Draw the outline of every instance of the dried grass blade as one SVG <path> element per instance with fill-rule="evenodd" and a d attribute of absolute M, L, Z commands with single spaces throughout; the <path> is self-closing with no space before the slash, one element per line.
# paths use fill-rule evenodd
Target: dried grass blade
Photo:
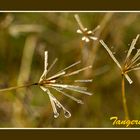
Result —
<path fill-rule="evenodd" d="M 65 75 L 66 72 L 64 71 L 60 73 L 59 73 L 48 78 L 46 79 L 48 80 L 52 80 L 58 78 L 63 75 Z"/>
<path fill-rule="evenodd" d="M 129 74 L 124 74 L 125 77 L 129 83 L 130 84 L 134 83 L 133 82 L 129 76 L 127 75 Z"/>
<path fill-rule="evenodd" d="M 92 82 L 94 80 L 92 79 L 86 79 L 82 80 L 76 80 L 73 82 L 78 82 L 83 83 Z"/>
<path fill-rule="evenodd" d="M 71 113 L 57 100 L 50 92 L 48 89 L 48 94 L 50 95 L 53 102 L 52 103 L 56 103 L 55 104 L 53 104 L 54 110 L 56 114 L 56 116 L 53 116 L 57 118 L 59 115 L 59 113 L 55 111 L 58 111 L 57 110 L 55 105 L 56 104 L 58 107 L 63 109 L 64 113 L 64 116 L 67 118 L 71 117 Z M 56 109 L 56 110 L 55 110 L 55 109 Z"/>
<path fill-rule="evenodd" d="M 138 57 L 132 62 L 128 65 L 128 68 L 130 68 L 134 66 L 136 62 L 138 62 L 140 60 L 140 56 Z"/>
<path fill-rule="evenodd" d="M 81 29 L 83 32 L 85 28 L 82 23 L 78 14 L 75 14 L 74 16 L 78 24 L 80 29 Z"/>
<path fill-rule="evenodd" d="M 135 47 L 135 45 L 139 37 L 139 33 L 134 40 L 133 38 L 133 40 L 128 51 L 125 61 L 126 64 L 128 60 L 132 52 L 132 51 Z"/>
<path fill-rule="evenodd" d="M 100 25 L 99 25 L 93 29 L 92 32 L 93 33 L 95 33 L 100 27 Z"/>
<path fill-rule="evenodd" d="M 59 73 L 63 71 L 65 71 L 79 64 L 80 63 L 82 62 L 80 61 L 78 61 L 74 63 L 65 68 L 58 72 Z"/>
<path fill-rule="evenodd" d="M 48 84 L 51 86 L 63 88 L 67 88 L 67 87 L 75 89 L 82 90 L 86 91 L 88 89 L 86 87 L 82 87 L 73 85 L 63 84 Z"/>
<path fill-rule="evenodd" d="M 130 69 L 126 72 L 129 72 L 135 70 L 140 70 L 140 67 L 137 67 L 135 68 Z"/>
<path fill-rule="evenodd" d="M 139 48 L 137 52 L 131 60 L 132 64 L 140 55 L 140 50 Z"/>
<path fill-rule="evenodd" d="M 131 68 L 135 68 L 140 66 L 140 63 L 138 63 Z"/>
<path fill-rule="evenodd" d="M 66 89 L 73 91 L 79 92 L 87 95 L 92 95 L 92 93 L 86 91 L 85 87 L 82 87 L 70 85 L 56 84 L 48 84 L 55 87 L 58 87 Z"/>
<path fill-rule="evenodd" d="M 100 42 L 104 47 L 106 49 L 110 56 L 120 69 L 121 70 L 122 70 L 121 66 L 118 61 L 113 54 L 106 44 L 105 44 L 103 40 L 100 40 Z"/>
<path fill-rule="evenodd" d="M 54 113 L 54 117 L 57 118 L 59 115 L 59 113 L 58 113 L 56 108 L 55 101 L 54 97 L 52 95 L 48 89 L 47 92 L 47 93 L 49 96 L 52 107 Z"/>
<path fill-rule="evenodd" d="M 47 71 L 47 75 L 49 72 L 54 66 L 58 60 L 58 58 L 56 58 L 50 66 Z"/>
<path fill-rule="evenodd" d="M 40 78 L 40 82 L 42 79 L 45 79 L 47 74 L 48 61 L 48 51 L 45 51 L 45 55 L 44 64 L 44 69 L 43 73 Z"/>
<path fill-rule="evenodd" d="M 82 104 L 84 103 L 80 100 L 66 93 L 58 88 L 54 87 L 52 88 L 66 96 L 67 97 L 71 99 L 80 104 Z"/>
<path fill-rule="evenodd" d="M 66 77 L 71 76 L 79 73 L 90 68 L 92 68 L 91 64 L 90 66 L 85 67 L 78 70 L 72 72 L 65 75 L 63 76 Z"/>
<path fill-rule="evenodd" d="M 47 71 L 48 63 L 48 51 L 45 51 L 45 55 L 44 64 L 44 70 Z"/>

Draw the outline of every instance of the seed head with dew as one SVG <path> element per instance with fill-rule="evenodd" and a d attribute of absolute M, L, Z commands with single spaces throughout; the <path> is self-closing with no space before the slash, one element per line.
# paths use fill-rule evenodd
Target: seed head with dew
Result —
<path fill-rule="evenodd" d="M 89 30 L 83 26 L 83 25 L 78 14 L 75 14 L 74 16 L 76 20 L 79 27 L 79 29 L 77 29 L 77 33 L 82 34 L 82 41 L 84 41 L 88 43 L 89 42 L 91 41 L 89 40 L 98 40 L 98 38 L 94 36 L 95 32 L 100 28 L 99 24 L 94 30 Z"/>
<path fill-rule="evenodd" d="M 67 118 L 71 117 L 71 113 L 57 100 L 51 92 L 51 89 L 55 90 L 60 93 L 76 102 L 80 104 L 83 104 L 82 100 L 78 99 L 75 97 L 66 93 L 65 92 L 64 90 L 74 91 L 77 92 L 87 95 L 92 95 L 92 93 L 88 92 L 86 87 L 83 87 L 75 85 L 66 84 L 61 81 L 60 83 L 60 79 L 61 80 L 64 78 L 72 76 L 80 73 L 81 72 L 89 69 L 93 67 L 91 65 L 86 67 L 81 68 L 71 72 L 66 71 L 73 67 L 81 63 L 81 61 L 76 62 L 63 69 L 52 76 L 48 77 L 47 76 L 49 75 L 47 75 L 53 67 L 57 61 L 59 59 L 55 59 L 48 69 L 48 52 L 46 51 L 45 50 L 44 68 L 43 74 L 41 76 L 39 80 L 39 82 L 33 83 L 28 84 L 19 86 L 12 87 L 1 89 L 0 88 L 0 92 L 2 92 L 19 89 L 20 88 L 24 88 L 32 86 L 40 86 L 41 89 L 48 94 L 52 107 L 54 113 L 54 117 L 56 118 L 60 115 L 59 114 L 57 110 L 57 107 L 62 109 L 64 112 L 64 116 Z M 76 83 L 83 83 L 92 82 L 92 79 L 77 79 L 72 82 Z"/>
<path fill-rule="evenodd" d="M 74 71 L 69 73 L 68 74 L 67 70 L 79 64 L 81 62 L 79 61 L 65 68 L 58 72 L 54 75 L 50 77 L 47 77 L 48 72 L 50 71 L 57 61 L 57 59 L 54 60 L 54 61 L 48 69 L 48 53 L 46 50 L 45 52 L 44 69 L 43 74 L 42 74 L 38 83 L 38 84 L 42 90 L 48 94 L 52 107 L 54 113 L 54 117 L 57 118 L 59 115 L 57 108 L 62 108 L 62 109 L 64 112 L 64 116 L 67 118 L 71 117 L 71 113 L 57 100 L 51 92 L 50 90 L 53 89 L 62 94 L 65 96 L 66 96 L 80 104 L 84 104 L 83 103 L 80 99 L 75 98 L 75 97 L 68 94 L 64 92 L 64 90 L 68 90 L 77 92 L 82 93 L 88 95 L 93 95 L 89 92 L 88 92 L 86 87 L 83 87 L 75 85 L 71 85 L 60 82 L 57 80 L 61 80 L 61 78 L 69 77 L 70 76 L 75 75 L 90 68 L 92 68 L 92 66 L 88 66 Z M 80 80 L 76 80 L 73 82 L 92 82 L 92 79 L 82 79 Z"/>
<path fill-rule="evenodd" d="M 132 56 L 132 52 L 135 48 L 135 45 L 140 35 L 138 34 L 135 39 L 134 38 L 127 53 L 124 63 L 124 64 L 122 67 L 120 64 L 113 54 L 112 52 L 104 42 L 103 40 L 100 40 L 100 42 L 104 47 L 107 51 L 113 60 L 119 68 L 121 70 L 122 76 L 123 74 L 129 83 L 130 84 L 134 83 L 133 82 L 129 76 L 128 75 L 129 72 L 135 70 L 139 70 L 140 68 L 140 60 L 139 62 L 140 58 L 140 49 L 137 49 L 136 52 L 134 56 Z"/>
<path fill-rule="evenodd" d="M 133 56 L 132 53 L 135 48 L 136 43 L 139 37 L 139 33 L 134 40 L 133 38 L 133 40 L 127 53 L 123 66 L 121 66 L 117 59 L 115 57 L 112 52 L 104 42 L 103 40 L 100 40 L 100 42 L 104 47 L 109 54 L 110 56 L 119 68 L 121 72 L 122 76 L 121 84 L 122 88 L 122 98 L 124 111 L 125 115 L 125 119 L 127 120 L 129 119 L 129 115 L 126 101 L 125 92 L 125 83 L 124 78 L 126 78 L 129 83 L 130 84 L 134 83 L 133 82 L 129 76 L 128 77 L 128 73 L 134 70 L 139 70 L 140 68 L 140 49 L 137 49 L 135 54 Z"/>

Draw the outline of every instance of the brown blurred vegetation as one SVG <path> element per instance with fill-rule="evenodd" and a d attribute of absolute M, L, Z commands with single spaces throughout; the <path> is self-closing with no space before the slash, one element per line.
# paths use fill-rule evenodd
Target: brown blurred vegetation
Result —
<path fill-rule="evenodd" d="M 55 96 L 70 110 L 72 114 L 71 118 L 67 119 L 63 116 L 63 111 L 57 120 L 54 118 L 50 102 L 48 96 L 38 87 L 33 86 L 29 88 L 0 93 L 0 127 L 80 127 L 112 127 L 112 123 L 109 118 L 112 116 L 118 116 L 121 120 L 124 116 L 121 97 L 121 76 L 119 70 L 109 56 L 103 47 L 96 41 L 88 44 L 88 46 L 83 46 L 80 34 L 76 33 L 78 26 L 74 18 L 74 13 L 47 13 L 44 12 L 40 13 L 0 13 L 0 88 L 4 88 L 38 81 L 43 71 L 44 50 L 48 50 L 49 54 L 49 65 L 56 57 L 60 59 L 50 74 L 52 74 L 73 63 L 79 60 L 83 60 L 83 66 L 91 64 L 93 65 L 92 71 L 87 71 L 84 73 L 79 74 L 79 78 L 93 78 L 93 83 L 87 84 L 89 91 L 95 93 L 90 97 L 72 92 L 73 95 L 79 97 L 84 101 L 84 105 L 80 105 L 69 99 L 54 91 Z M 140 13 L 78 13 L 84 26 L 92 30 L 98 25 L 102 26 L 96 33 L 95 35 L 104 40 L 112 50 L 119 61 L 121 62 L 125 56 L 131 42 L 140 32 Z M 139 90 L 140 80 L 140 71 L 130 74 L 134 82 L 131 86 L 126 80 L 126 93 L 127 101 L 130 117 L 132 119 L 140 119 L 140 94 Z M 83 58 L 84 53 L 88 53 L 87 59 Z M 140 42 L 139 40 L 136 47 L 139 47 Z"/>

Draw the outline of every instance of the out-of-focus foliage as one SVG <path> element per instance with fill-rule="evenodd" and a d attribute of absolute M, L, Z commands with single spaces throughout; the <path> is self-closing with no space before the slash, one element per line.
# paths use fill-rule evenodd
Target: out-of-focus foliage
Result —
<path fill-rule="evenodd" d="M 0 92 L 0 127 L 77 127 L 112 127 L 112 121 L 110 121 L 110 117 L 117 116 L 121 119 L 124 117 L 121 96 L 121 76 L 119 70 L 110 58 L 104 48 L 96 41 L 87 44 L 87 46 L 83 46 L 80 34 L 76 33 L 78 26 L 74 18 L 74 13 L 47 13 L 44 12 L 40 13 L 0 13 L 0 88 L 4 88 L 14 86 L 21 83 L 22 84 L 36 82 L 38 81 L 43 71 L 44 55 L 44 51 L 48 49 L 49 55 L 49 65 L 57 57 L 59 60 L 55 67 L 51 70 L 50 75 L 79 60 L 83 60 L 84 53 L 88 53 L 87 57 L 82 64 L 82 66 L 93 64 L 92 71 L 79 74 L 79 79 L 83 77 L 94 78 L 92 83 L 87 84 L 89 91 L 95 93 L 89 97 L 74 92 L 70 93 L 84 101 L 84 105 L 80 105 L 69 99 L 54 91 L 55 96 L 70 110 L 72 114 L 71 118 L 67 119 L 61 114 L 56 120 L 54 117 L 49 99 L 46 93 L 36 86 L 24 89 L 20 89 L 16 91 Z M 84 26 L 91 30 L 95 28 L 98 24 L 102 27 L 97 31 L 97 36 L 105 41 L 115 54 L 121 63 L 124 57 L 125 58 L 127 51 L 132 40 L 136 35 L 140 33 L 140 13 L 78 13 Z M 131 75 L 134 82 L 131 86 L 126 80 L 126 93 L 127 101 L 130 117 L 132 119 L 140 119 L 140 95 L 139 91 L 140 79 L 140 72 L 136 72 Z M 139 40 L 136 46 L 139 47 Z M 31 50 L 29 46 L 34 47 Z"/>

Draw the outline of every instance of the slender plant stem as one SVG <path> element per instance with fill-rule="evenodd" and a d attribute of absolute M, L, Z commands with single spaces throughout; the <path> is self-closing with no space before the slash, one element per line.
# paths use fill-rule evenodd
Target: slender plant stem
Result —
<path fill-rule="evenodd" d="M 125 119 L 128 120 L 129 118 L 128 110 L 126 101 L 125 90 L 125 78 L 123 73 L 122 76 L 122 86 L 121 84 L 122 88 L 122 98 L 124 111 L 125 115 Z"/>
<path fill-rule="evenodd" d="M 8 88 L 0 89 L 0 92 L 10 91 L 11 90 L 15 90 L 21 88 L 29 87 L 34 85 L 38 85 L 38 83 L 34 83 L 30 84 L 18 86 Z"/>

